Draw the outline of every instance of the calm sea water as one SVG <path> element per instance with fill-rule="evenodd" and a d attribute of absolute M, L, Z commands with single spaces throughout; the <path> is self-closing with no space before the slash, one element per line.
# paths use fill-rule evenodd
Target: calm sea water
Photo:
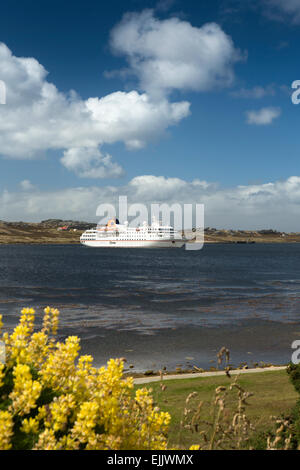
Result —
<path fill-rule="evenodd" d="M 84 351 L 94 354 L 99 364 L 112 356 L 127 355 L 138 369 L 164 364 L 170 367 L 191 361 L 205 367 L 214 358 L 216 349 L 228 343 L 236 354 L 235 361 L 254 359 L 284 363 L 290 359 L 290 343 L 298 337 L 297 329 L 300 324 L 299 300 L 300 296 L 300 244 L 277 245 L 273 244 L 255 245 L 206 245 L 203 250 L 194 252 L 179 250 L 90 249 L 75 245 L 56 246 L 0 245 L 0 311 L 4 316 L 6 325 L 11 328 L 15 325 L 21 306 L 34 306 L 39 313 L 47 304 L 61 309 L 61 335 L 76 334 L 81 337 Z"/>

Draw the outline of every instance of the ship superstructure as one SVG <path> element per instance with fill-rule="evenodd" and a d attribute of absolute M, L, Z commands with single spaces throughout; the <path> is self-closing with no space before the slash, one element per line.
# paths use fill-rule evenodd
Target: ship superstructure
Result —
<path fill-rule="evenodd" d="M 166 248 L 174 247 L 179 248 L 183 246 L 186 242 L 183 238 L 180 232 L 176 231 L 172 226 L 164 226 L 154 219 L 153 220 L 151 225 L 148 225 L 146 221 L 141 226 L 134 228 L 129 226 L 128 221 L 121 225 L 117 219 L 112 219 L 104 226 L 98 226 L 94 229 L 85 231 L 81 236 L 80 241 L 83 245 L 91 247 L 119 247 L 150 248 Z"/>

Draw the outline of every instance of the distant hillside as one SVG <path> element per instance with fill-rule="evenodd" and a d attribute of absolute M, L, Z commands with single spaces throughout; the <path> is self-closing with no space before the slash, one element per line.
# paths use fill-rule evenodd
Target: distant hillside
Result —
<path fill-rule="evenodd" d="M 96 223 L 69 220 L 53 219 L 49 219 L 38 223 L 12 222 L 0 221 L 0 244 L 17 244 L 21 243 L 30 244 L 78 244 L 80 236 L 85 230 L 95 227 Z M 208 227 L 204 231 L 205 243 L 289 243 L 300 242 L 300 233 L 285 233 L 270 229 L 256 231 L 236 230 L 222 230 Z M 194 230 L 187 233 L 188 238 L 200 239 L 200 234 L 199 230 Z"/>
<path fill-rule="evenodd" d="M 281 232 L 271 229 L 267 229 L 255 231 L 243 230 L 230 230 L 211 228 L 209 227 L 204 229 L 204 238 L 206 243 L 289 243 L 300 242 L 300 232 L 296 233 L 291 233 Z M 198 230 L 190 233 L 190 237 L 193 233 L 197 240 L 200 238 L 200 234 Z"/>
<path fill-rule="evenodd" d="M 0 221 L 0 244 L 28 243 L 31 244 L 54 244 L 79 243 L 80 235 L 86 230 L 95 227 L 96 223 L 92 223 L 75 221 L 67 221 L 59 219 L 50 219 L 38 223 L 10 222 Z"/>

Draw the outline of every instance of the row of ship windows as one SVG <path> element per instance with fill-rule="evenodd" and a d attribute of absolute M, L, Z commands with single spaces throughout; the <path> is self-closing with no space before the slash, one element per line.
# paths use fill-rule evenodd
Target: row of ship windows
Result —
<path fill-rule="evenodd" d="M 126 232 L 126 235 L 132 234 L 136 235 L 145 234 L 173 234 L 176 232 L 173 230 L 166 229 L 152 230 L 151 229 L 145 230 L 135 230 L 133 229 Z M 116 233 L 120 233 L 116 231 L 117 232 L 100 232 L 101 235 L 113 235 Z M 90 235 L 100 234 L 99 233 L 99 231 L 93 231 L 89 232 L 86 232 Z"/>
<path fill-rule="evenodd" d="M 169 237 L 174 236 L 174 234 L 147 234 L 121 235 L 112 234 L 108 236 L 106 235 L 105 237 L 104 235 L 96 237 L 94 236 L 85 236 L 82 238 L 87 239 L 102 239 L 100 238 L 107 239 L 113 238 L 126 239 L 131 238 L 136 239 L 145 238 L 145 235 L 152 238 L 156 238 Z"/>
<path fill-rule="evenodd" d="M 128 237 L 124 238 L 119 238 L 115 240 L 118 241 L 125 241 L 129 240 L 136 241 L 143 241 L 156 240 L 159 238 L 147 238 L 143 237 L 139 238 L 133 237 Z M 104 239 L 106 238 L 101 239 L 89 238 L 84 238 L 84 241 L 102 241 L 100 240 L 106 241 L 110 241 L 110 239 Z"/>
<path fill-rule="evenodd" d="M 154 240 L 158 238 L 165 238 L 163 237 L 151 237 L 147 238 L 143 237 L 124 237 L 120 237 L 115 240 L 145 240 L 154 239 Z M 93 237 L 93 238 L 86 237 L 82 240 L 89 241 L 99 241 L 104 240 L 102 241 L 109 240 L 111 239 L 107 238 L 99 238 L 97 239 Z"/>

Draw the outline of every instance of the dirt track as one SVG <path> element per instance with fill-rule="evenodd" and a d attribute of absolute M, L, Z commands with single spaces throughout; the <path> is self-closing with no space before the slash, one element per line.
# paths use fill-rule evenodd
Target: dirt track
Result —
<path fill-rule="evenodd" d="M 217 376 L 225 376 L 227 372 L 223 371 L 217 371 L 215 372 L 189 373 L 183 374 L 163 375 L 163 381 L 170 380 L 177 380 L 184 379 L 199 378 Z M 230 375 L 248 374 L 274 371 L 285 370 L 287 366 L 272 366 L 272 367 L 249 369 L 239 369 L 230 371 Z M 157 382 L 161 381 L 161 376 L 153 376 L 151 377 L 145 377 L 133 379 L 135 384 L 144 384 L 153 382 Z"/>

